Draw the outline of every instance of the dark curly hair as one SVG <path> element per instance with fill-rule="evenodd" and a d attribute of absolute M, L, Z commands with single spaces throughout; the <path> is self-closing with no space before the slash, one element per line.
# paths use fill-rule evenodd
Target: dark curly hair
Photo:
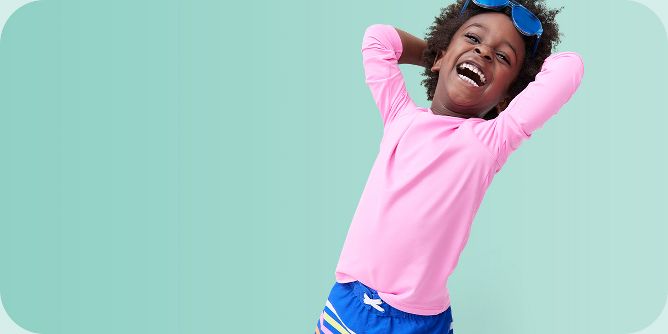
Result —
<path fill-rule="evenodd" d="M 435 61 L 442 50 L 446 50 L 456 31 L 470 18 L 481 13 L 492 12 L 502 12 L 511 17 L 510 7 L 506 7 L 503 11 L 495 11 L 482 8 L 470 2 L 464 13 L 460 16 L 461 10 L 466 0 L 457 0 L 453 4 L 441 9 L 441 14 L 435 18 L 433 25 L 429 28 L 426 37 L 427 46 L 422 55 L 422 59 L 425 65 L 425 70 L 423 74 L 426 78 L 421 82 L 427 90 L 427 99 L 431 101 L 433 99 L 438 80 L 439 72 L 431 72 L 431 66 Z M 541 22 L 543 28 L 543 32 L 534 56 L 531 55 L 536 36 L 527 36 L 520 34 L 525 42 L 525 56 L 523 66 L 516 79 L 510 86 L 508 92 L 510 101 L 520 93 L 535 77 L 539 73 L 545 59 L 549 56 L 560 41 L 560 34 L 554 17 L 564 8 L 548 9 L 543 5 L 544 0 L 515 0 L 537 16 Z M 496 107 L 486 113 L 484 118 L 488 120 L 498 117 L 499 111 Z"/>

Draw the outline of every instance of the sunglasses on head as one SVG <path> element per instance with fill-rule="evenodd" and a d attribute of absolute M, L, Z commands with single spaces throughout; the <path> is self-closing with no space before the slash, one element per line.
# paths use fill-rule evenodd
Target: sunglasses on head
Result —
<path fill-rule="evenodd" d="M 467 0 L 460 13 L 461 16 L 471 1 L 478 6 L 483 8 L 495 10 L 501 10 L 509 6 L 511 7 L 512 20 L 518 31 L 524 35 L 529 36 L 537 36 L 531 56 L 532 58 L 535 53 L 543 31 L 542 25 L 539 19 L 525 7 L 513 0 Z"/>

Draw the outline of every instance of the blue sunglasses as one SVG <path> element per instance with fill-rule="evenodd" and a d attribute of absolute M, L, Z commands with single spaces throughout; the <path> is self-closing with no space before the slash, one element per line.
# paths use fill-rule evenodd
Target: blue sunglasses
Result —
<path fill-rule="evenodd" d="M 511 6 L 511 11 L 513 23 L 520 33 L 527 36 L 537 36 L 531 56 L 532 58 L 535 53 L 543 31 L 542 25 L 539 19 L 525 7 L 513 0 L 467 0 L 460 13 L 461 16 L 471 1 L 478 6 L 483 8 L 495 10 L 501 10 L 507 6 Z"/>

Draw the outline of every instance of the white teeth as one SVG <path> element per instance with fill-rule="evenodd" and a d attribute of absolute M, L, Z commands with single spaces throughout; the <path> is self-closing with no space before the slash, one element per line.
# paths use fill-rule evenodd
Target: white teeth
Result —
<path fill-rule="evenodd" d="M 479 87 L 479 86 L 476 82 L 469 78 L 461 74 L 458 74 L 459 77 L 463 80 L 477 87 Z"/>
<path fill-rule="evenodd" d="M 460 67 L 466 68 L 472 71 L 478 75 L 479 75 L 480 78 L 482 83 L 484 84 L 486 83 L 486 79 L 483 72 L 476 66 L 473 65 L 468 63 L 463 63 Z"/>

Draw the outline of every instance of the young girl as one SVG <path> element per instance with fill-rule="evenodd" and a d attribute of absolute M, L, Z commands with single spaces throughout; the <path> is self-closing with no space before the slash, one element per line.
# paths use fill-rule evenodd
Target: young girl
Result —
<path fill-rule="evenodd" d="M 350 226 L 335 273 L 336 280 L 315 329 L 315 333 L 453 333 L 452 318 L 447 282 L 469 237 L 470 228 L 486 190 L 509 156 L 568 101 L 579 86 L 584 70 L 581 58 L 574 52 L 550 53 L 560 39 L 554 17 L 560 10 L 547 10 L 540 0 L 458 0 L 442 10 L 424 41 L 392 26 L 377 24 L 367 27 L 363 38 L 362 51 L 366 82 L 379 109 L 384 128 L 380 149 Z M 432 103 L 430 108 L 418 107 L 408 95 L 398 64 L 403 63 L 425 66 L 427 94 Z"/>

